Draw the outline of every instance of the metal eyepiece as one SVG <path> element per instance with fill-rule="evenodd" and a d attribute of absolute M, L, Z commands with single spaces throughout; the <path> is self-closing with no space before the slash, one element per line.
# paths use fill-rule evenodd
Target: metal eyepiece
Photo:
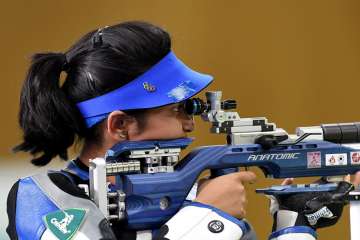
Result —
<path fill-rule="evenodd" d="M 188 99 L 185 101 L 183 106 L 185 111 L 188 115 L 201 115 L 201 114 L 210 112 L 212 110 L 216 111 L 221 110 L 227 110 L 236 109 L 237 105 L 236 100 L 228 99 L 230 100 L 221 101 L 221 94 L 218 93 L 220 92 L 207 92 L 207 101 L 205 101 L 199 98 L 194 98 Z"/>
<path fill-rule="evenodd" d="M 184 103 L 184 108 L 185 112 L 189 115 L 200 115 L 205 112 L 208 112 L 210 109 L 210 105 L 206 102 L 199 98 L 193 98 L 191 99 L 187 99 Z"/>

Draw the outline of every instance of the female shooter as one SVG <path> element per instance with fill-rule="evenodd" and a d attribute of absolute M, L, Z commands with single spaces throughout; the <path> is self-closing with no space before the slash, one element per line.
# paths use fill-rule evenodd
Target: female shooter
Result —
<path fill-rule="evenodd" d="M 110 224 L 80 186 L 89 186 L 88 164 L 90 159 L 104 156 L 106 151 L 116 143 L 127 140 L 173 139 L 183 137 L 194 129 L 193 118 L 184 111 L 181 102 L 197 94 L 211 83 L 212 77 L 192 70 L 182 63 L 171 50 L 171 41 L 168 33 L 159 27 L 143 22 L 127 22 L 89 32 L 64 53 L 43 53 L 34 55 L 21 94 L 19 120 L 23 133 L 23 142 L 14 150 L 29 152 L 35 156 L 31 163 L 38 166 L 44 166 L 57 156 L 67 160 L 67 149 L 77 140 L 82 140 L 82 148 L 77 158 L 71 161 L 64 170 L 23 178 L 16 182 L 9 193 L 8 202 L 9 225 L 7 231 L 11 239 L 182 239 L 243 239 L 249 231 L 249 225 L 244 221 L 246 196 L 243 183 L 252 181 L 256 178 L 252 172 L 235 173 L 213 179 L 202 186 L 193 202 L 183 208 L 165 225 L 159 231 L 152 229 L 137 232 L 127 230 L 124 222 L 114 222 Z M 310 227 L 307 222 L 295 222 L 282 228 L 275 227 L 271 239 L 305 239 L 311 240 L 316 238 L 315 227 Z M 289 219 L 287 214 L 274 214 L 277 222 Z M 61 84 L 60 77 L 62 72 L 66 72 L 66 79 Z"/>

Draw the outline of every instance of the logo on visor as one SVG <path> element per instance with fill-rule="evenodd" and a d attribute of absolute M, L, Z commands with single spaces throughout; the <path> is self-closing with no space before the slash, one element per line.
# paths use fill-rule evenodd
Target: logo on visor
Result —
<path fill-rule="evenodd" d="M 171 91 L 167 93 L 168 97 L 172 98 L 176 101 L 178 102 L 183 100 L 192 95 L 196 93 L 196 87 L 193 83 L 189 81 L 185 81 L 176 87 L 171 90 Z"/>
<path fill-rule="evenodd" d="M 145 82 L 143 84 L 144 89 L 148 91 L 148 92 L 152 92 L 156 91 L 156 87 L 155 86 L 150 84 L 151 83 Z"/>

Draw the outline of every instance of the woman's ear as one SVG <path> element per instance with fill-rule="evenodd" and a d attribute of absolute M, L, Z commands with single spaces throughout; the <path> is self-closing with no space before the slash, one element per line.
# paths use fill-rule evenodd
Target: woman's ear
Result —
<path fill-rule="evenodd" d="M 112 139 L 117 142 L 120 141 L 129 139 L 128 138 L 128 134 L 130 126 L 130 123 L 134 120 L 132 117 L 121 111 L 114 111 L 109 114 L 109 115 L 107 119 L 107 132 Z"/>

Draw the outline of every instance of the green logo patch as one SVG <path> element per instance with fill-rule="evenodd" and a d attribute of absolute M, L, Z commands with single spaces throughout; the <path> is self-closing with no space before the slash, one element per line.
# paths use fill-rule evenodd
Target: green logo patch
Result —
<path fill-rule="evenodd" d="M 71 208 L 69 209 L 56 211 L 48 214 L 43 217 L 43 219 L 48 229 L 60 240 L 69 240 L 73 237 L 80 227 L 83 221 L 86 214 L 86 209 Z"/>

